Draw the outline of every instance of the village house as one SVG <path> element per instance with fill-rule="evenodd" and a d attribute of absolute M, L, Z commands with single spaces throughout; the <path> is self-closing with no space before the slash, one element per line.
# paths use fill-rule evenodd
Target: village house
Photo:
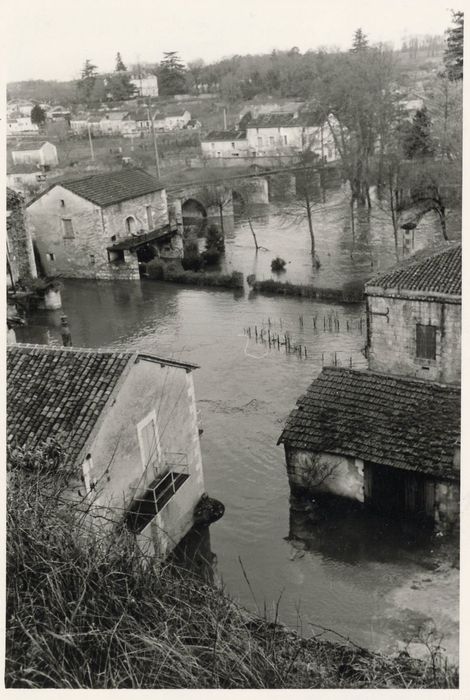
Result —
<path fill-rule="evenodd" d="M 189 111 L 182 107 L 174 106 L 176 107 L 169 107 L 165 108 L 163 113 L 157 111 L 154 115 L 154 128 L 157 130 L 169 131 L 181 129 L 185 127 L 191 119 L 191 115 Z"/>
<path fill-rule="evenodd" d="M 26 100 L 13 100 L 7 102 L 7 116 L 11 116 L 14 114 L 20 114 L 26 117 L 30 117 L 34 104 L 33 102 Z"/>
<path fill-rule="evenodd" d="M 367 353 L 369 368 L 363 371 L 329 366 L 314 380 L 289 417 L 279 442 L 284 444 L 289 481 L 293 493 L 310 493 L 320 498 L 326 494 L 349 498 L 398 517 L 418 517 L 442 528 L 453 528 L 459 522 L 460 441 L 461 245 L 453 244 L 432 253 L 417 255 L 388 272 L 378 274 L 366 285 L 367 309 Z"/>
<path fill-rule="evenodd" d="M 7 119 L 7 135 L 14 135 L 28 133 L 38 133 L 38 125 L 33 123 L 31 119 L 30 115 L 23 115 L 20 113 L 12 113 Z"/>
<path fill-rule="evenodd" d="M 306 113 L 301 114 L 281 112 L 277 113 L 263 114 L 250 121 L 245 129 L 250 153 L 254 156 L 269 155 L 292 155 L 307 151 L 314 153 L 324 161 L 336 160 L 336 151 L 333 136 L 328 124 L 314 115 Z"/>
<path fill-rule="evenodd" d="M 214 131 L 210 132 L 207 136 L 201 139 L 201 146 L 203 157 L 210 158 L 236 157 L 249 155 L 248 150 L 249 147 L 246 135 L 246 131 L 233 129 L 234 130 Z"/>
<path fill-rule="evenodd" d="M 199 505 L 205 494 L 196 405 L 192 373 L 194 365 L 161 358 L 146 353 L 15 344 L 8 347 L 7 360 L 8 443 L 10 450 L 19 447 L 35 448 L 50 440 L 59 446 L 67 463 L 76 469 L 76 479 L 69 483 L 70 495 L 90 501 L 91 515 L 100 528 L 123 524 L 134 534 L 144 553 L 165 558 L 195 523 Z"/>
<path fill-rule="evenodd" d="M 15 165 L 34 163 L 43 166 L 47 169 L 54 166 L 58 165 L 58 160 L 57 149 L 55 145 L 47 141 L 34 141 L 30 140 L 19 144 L 12 149 L 12 158 Z"/>
<path fill-rule="evenodd" d="M 121 134 L 126 127 L 126 119 L 128 116 L 128 111 L 109 111 L 102 115 L 100 122 L 100 132 L 104 135 L 112 135 Z"/>
<path fill-rule="evenodd" d="M 89 114 L 86 112 L 79 112 L 70 116 L 70 127 L 72 132 L 76 135 L 82 135 L 87 133 L 88 127 Z"/>
<path fill-rule="evenodd" d="M 46 179 L 46 173 L 38 165 L 26 163 L 17 165 L 7 165 L 7 186 L 21 193 L 29 195 L 34 194 L 41 189 L 45 187 Z"/>
<path fill-rule="evenodd" d="M 158 87 L 158 80 L 157 76 L 153 74 L 145 75 L 146 76 L 134 74 L 130 81 L 136 89 L 136 94 L 141 97 L 158 97 L 159 92 Z"/>
<path fill-rule="evenodd" d="M 76 278 L 109 279 L 139 279 L 139 263 L 146 263 L 153 257 L 182 257 L 182 234 L 176 227 L 170 227 L 166 193 L 163 185 L 145 171 L 138 168 L 125 168 L 119 171 L 90 175 L 73 180 L 53 184 L 27 204 L 27 219 L 38 255 L 46 275 Z"/>

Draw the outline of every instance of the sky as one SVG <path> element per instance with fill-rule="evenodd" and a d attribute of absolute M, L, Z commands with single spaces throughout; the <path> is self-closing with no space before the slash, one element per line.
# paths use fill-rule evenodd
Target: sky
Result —
<path fill-rule="evenodd" d="M 207 62 L 235 54 L 261 53 L 298 46 L 302 52 L 322 46 L 350 47 L 353 31 L 361 26 L 372 42 L 391 41 L 400 46 L 403 36 L 419 34 L 442 34 L 451 22 L 450 7 L 463 10 L 467 0 L 433 0 L 223 0 L 2 0 L 7 19 L 3 24 L 7 80 L 46 79 L 66 80 L 78 77 L 86 57 L 91 59 L 102 72 L 113 70 L 115 54 L 120 51 L 125 63 L 160 61 L 164 51 L 177 50 L 184 61 L 202 58 Z"/>

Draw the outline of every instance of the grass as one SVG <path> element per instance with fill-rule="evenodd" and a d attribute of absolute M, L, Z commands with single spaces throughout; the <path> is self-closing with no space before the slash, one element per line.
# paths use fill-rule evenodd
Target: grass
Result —
<path fill-rule="evenodd" d="M 405 655 L 390 659 L 352 645 L 335 644 L 315 637 L 304 639 L 274 621 L 254 617 L 232 601 L 222 589 L 213 586 L 171 562 L 160 564 L 142 557 L 131 534 L 122 529 L 105 532 L 91 528 L 82 504 L 72 504 L 64 490 L 73 472 L 63 469 L 60 452 L 51 444 L 40 451 L 10 453 L 7 522 L 7 587 L 5 683 L 8 688 L 92 688 L 96 689 L 193 688 L 453 688 L 458 684 L 456 669 L 447 667 L 435 652 L 424 664 Z"/>
<path fill-rule="evenodd" d="M 282 294 L 288 296 L 294 296 L 335 301 L 345 303 L 357 303 L 363 300 L 364 291 L 363 288 L 363 283 L 359 281 L 346 283 L 340 288 L 331 288 L 317 287 L 310 285 L 297 284 L 269 279 L 258 281 L 253 281 L 252 288 L 257 292 L 269 294 Z"/>

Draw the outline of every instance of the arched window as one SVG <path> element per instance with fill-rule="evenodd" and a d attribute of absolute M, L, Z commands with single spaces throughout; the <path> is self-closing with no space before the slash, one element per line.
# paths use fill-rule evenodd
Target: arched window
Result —
<path fill-rule="evenodd" d="M 130 216 L 126 218 L 126 230 L 128 234 L 132 235 L 136 233 L 136 222 L 134 216 Z"/>

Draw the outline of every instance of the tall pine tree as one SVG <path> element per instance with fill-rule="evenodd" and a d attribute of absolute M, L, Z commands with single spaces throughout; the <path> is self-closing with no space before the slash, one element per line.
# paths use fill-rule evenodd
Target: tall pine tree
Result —
<path fill-rule="evenodd" d="M 404 139 L 404 147 L 405 157 L 409 159 L 427 157 L 434 155 L 434 149 L 431 134 L 431 120 L 425 106 L 421 109 L 417 110 L 412 123 Z"/>
<path fill-rule="evenodd" d="M 117 52 L 116 57 L 116 63 L 115 72 L 126 72 L 127 70 L 126 66 L 125 65 L 122 60 L 120 52 Z"/>
<path fill-rule="evenodd" d="M 444 56 L 444 62 L 449 80 L 459 80 L 463 79 L 463 60 L 464 38 L 464 13 L 461 11 L 452 11 L 452 16 L 453 26 L 446 31 L 447 37 L 447 45 Z"/>
<path fill-rule="evenodd" d="M 184 93 L 186 89 L 186 69 L 177 52 L 164 52 L 164 58 L 160 64 L 159 77 L 159 87 L 161 95 L 172 95 Z"/>
<path fill-rule="evenodd" d="M 354 32 L 353 43 L 352 47 L 350 52 L 357 53 L 363 51 L 369 48 L 368 40 L 366 35 L 360 27 Z"/>

